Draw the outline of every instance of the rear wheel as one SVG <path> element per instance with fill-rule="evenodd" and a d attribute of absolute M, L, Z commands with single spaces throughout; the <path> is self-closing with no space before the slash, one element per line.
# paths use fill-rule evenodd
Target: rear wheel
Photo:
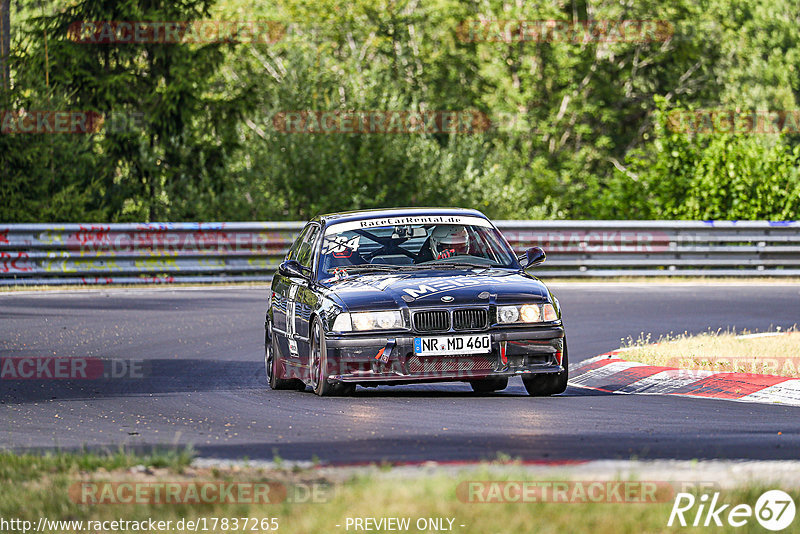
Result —
<path fill-rule="evenodd" d="M 329 371 L 329 364 L 325 341 L 320 320 L 316 317 L 313 322 L 311 339 L 310 356 L 310 376 L 311 386 L 314 392 L 319 396 L 348 395 L 354 393 L 356 386 L 352 384 L 343 383 L 333 384 L 328 381 Z"/>
<path fill-rule="evenodd" d="M 276 346 L 274 335 L 271 330 L 265 341 L 265 365 L 267 378 L 270 388 L 274 390 L 286 390 L 297 389 L 301 391 L 305 389 L 305 385 L 300 380 L 292 379 L 286 379 L 278 378 L 279 361 L 278 360 Z"/>
<path fill-rule="evenodd" d="M 505 389 L 508 385 L 508 377 L 493 377 L 479 380 L 471 381 L 470 384 L 474 392 L 479 393 L 488 393 Z"/>
<path fill-rule="evenodd" d="M 529 395 L 534 396 L 547 396 L 562 393 L 566 390 L 568 379 L 568 354 L 566 340 L 565 338 L 563 351 L 562 364 L 564 370 L 558 373 L 526 376 L 522 376 L 523 383 Z"/>

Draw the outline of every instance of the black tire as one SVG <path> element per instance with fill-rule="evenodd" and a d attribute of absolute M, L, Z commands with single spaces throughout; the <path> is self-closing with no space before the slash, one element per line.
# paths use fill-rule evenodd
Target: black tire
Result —
<path fill-rule="evenodd" d="M 312 391 L 319 396 L 345 396 L 353 394 L 356 388 L 355 384 L 345 383 L 334 384 L 329 382 L 327 378 L 328 374 L 328 360 L 326 346 L 321 323 L 319 319 L 315 318 L 312 324 L 311 333 L 309 372 Z"/>
<path fill-rule="evenodd" d="M 479 393 L 489 393 L 505 389 L 508 385 L 508 377 L 493 377 L 479 380 L 471 381 L 470 384 L 474 392 Z"/>
<path fill-rule="evenodd" d="M 305 384 L 298 380 L 294 379 L 281 379 L 277 378 L 277 361 L 275 357 L 276 353 L 274 334 L 266 336 L 265 345 L 265 364 L 267 379 L 270 388 L 274 390 L 288 390 L 297 389 L 302 386 L 301 390 L 305 390 Z"/>
<path fill-rule="evenodd" d="M 562 393 L 566 390 L 568 381 L 568 352 L 565 338 L 562 362 L 564 370 L 558 373 L 524 376 L 522 376 L 524 386 L 530 396 L 548 396 Z"/>
<path fill-rule="evenodd" d="M 340 383 L 334 385 L 335 390 L 335 395 L 340 396 L 350 396 L 354 394 L 356 389 L 356 384 L 350 383 Z"/>

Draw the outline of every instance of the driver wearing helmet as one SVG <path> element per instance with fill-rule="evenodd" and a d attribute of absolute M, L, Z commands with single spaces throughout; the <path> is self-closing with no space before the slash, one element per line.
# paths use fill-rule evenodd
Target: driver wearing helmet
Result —
<path fill-rule="evenodd" d="M 448 258 L 452 256 L 469 254 L 470 250 L 470 245 L 468 232 L 464 226 L 445 225 L 436 227 L 431 234 L 430 239 L 430 245 L 433 258 L 438 259 Z"/>

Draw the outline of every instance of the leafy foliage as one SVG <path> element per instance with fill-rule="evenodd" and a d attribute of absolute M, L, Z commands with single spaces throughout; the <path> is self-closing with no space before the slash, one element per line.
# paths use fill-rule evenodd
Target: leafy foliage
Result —
<path fill-rule="evenodd" d="M 677 0 L 533 2 L 430 0 L 276 0 L 276 4 L 247 0 L 78 0 L 68 3 L 23 1 L 12 17 L 12 89 L 1 94 L 3 110 L 63 109 L 142 116 L 136 127 L 87 135 L 0 134 L 0 221 L 209 220 L 305 219 L 321 212 L 402 205 L 454 205 L 478 208 L 495 218 L 582 218 L 791 219 L 799 216 L 798 135 L 713 134 L 670 131 L 668 113 L 698 108 L 795 109 L 800 95 L 798 6 L 791 0 Z M 68 38 L 74 21 L 276 20 L 287 29 L 276 43 L 86 44 Z M 484 113 L 492 122 L 488 131 L 475 133 L 286 133 L 276 126 L 275 117 L 288 111 L 468 111 Z M 491 24 L 475 25 L 465 34 L 465 21 L 666 21 L 671 32 L 651 40 L 616 38 L 583 41 L 566 37 L 505 42 Z"/>

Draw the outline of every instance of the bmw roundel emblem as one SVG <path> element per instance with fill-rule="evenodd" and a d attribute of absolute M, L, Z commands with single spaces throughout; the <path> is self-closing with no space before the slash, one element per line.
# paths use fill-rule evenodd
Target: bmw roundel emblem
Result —
<path fill-rule="evenodd" d="M 446 303 L 451 302 L 454 300 L 454 297 L 447 295 L 441 297 L 441 301 Z"/>

